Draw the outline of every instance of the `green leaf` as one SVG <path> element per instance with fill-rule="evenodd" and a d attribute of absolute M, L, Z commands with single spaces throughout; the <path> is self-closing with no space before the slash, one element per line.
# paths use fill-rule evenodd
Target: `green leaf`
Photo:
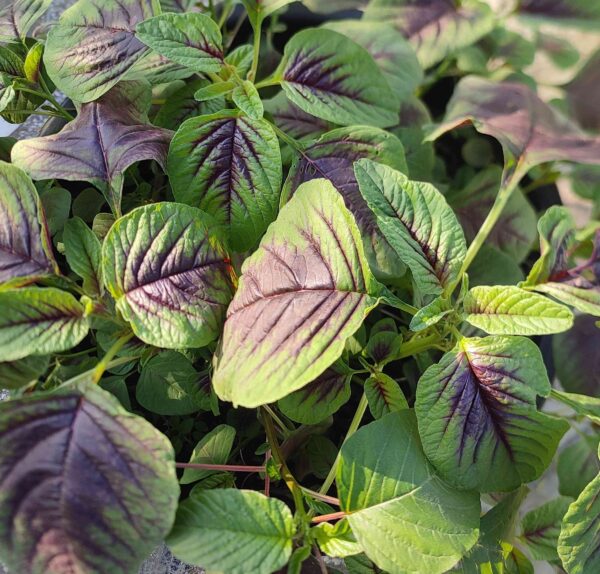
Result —
<path fill-rule="evenodd" d="M 0 361 L 13 361 L 33 354 L 41 355 L 68 350 L 78 344 L 87 334 L 89 327 L 89 319 L 83 306 L 70 294 L 54 288 L 29 287 L 16 290 L 0 291 L 0 307 L 3 311 L 0 315 Z"/>
<path fill-rule="evenodd" d="M 245 574 L 249 572 L 260 574 L 270 574 L 287 564 L 292 552 L 292 538 L 295 533 L 295 525 L 289 508 L 281 501 L 267 497 L 255 491 L 230 489 L 199 491 L 194 497 L 180 504 L 174 526 L 167 539 L 167 544 L 175 556 L 188 563 L 200 565 L 210 571 L 226 572 L 230 574 Z"/>
<path fill-rule="evenodd" d="M 253 248 L 277 214 L 282 174 L 282 168 L 278 140 L 272 128 L 266 120 L 255 120 L 230 109 L 217 114 L 189 119 L 180 127 L 173 139 L 169 152 L 167 169 L 176 200 L 202 209 L 227 227 L 231 247 L 238 252 Z"/>
<path fill-rule="evenodd" d="M 531 340 L 521 337 L 490 336 L 484 338 L 462 339 L 454 350 L 446 353 L 438 363 L 428 368 L 418 382 L 415 407 L 421 439 L 427 455 L 443 478 L 463 489 L 477 489 L 481 492 L 508 491 L 539 477 L 551 461 L 559 441 L 569 427 L 567 422 L 537 411 L 536 402 L 537 395 L 548 396 L 551 389 L 539 349 Z"/>
<path fill-rule="evenodd" d="M 505 552 L 504 567 L 504 574 L 535 574 L 533 565 L 530 561 L 518 548 L 510 546 L 510 550 Z"/>
<path fill-rule="evenodd" d="M 253 46 L 249 44 L 242 44 L 229 52 L 225 59 L 226 63 L 234 67 L 238 77 L 241 78 L 246 77 L 251 68 L 253 57 Z M 226 68 L 221 71 L 221 77 L 227 80 L 234 76 L 230 68 Z"/>
<path fill-rule="evenodd" d="M 344 557 L 359 554 L 362 550 L 353 534 L 347 519 L 345 518 L 333 524 L 325 522 L 313 527 L 311 531 L 322 552 L 331 557 Z"/>
<path fill-rule="evenodd" d="M 345 558 L 344 562 L 349 574 L 381 574 L 382 571 L 364 554 L 363 553 Z"/>
<path fill-rule="evenodd" d="M 213 84 L 211 83 L 198 89 L 194 94 L 195 99 L 202 102 L 209 101 L 219 98 L 233 91 L 236 85 L 233 81 L 225 81 Z M 226 107 L 225 104 L 222 109 Z"/>
<path fill-rule="evenodd" d="M 182 14 L 167 13 L 156 16 L 138 24 L 135 35 L 142 42 L 161 55 L 176 63 L 193 70 L 198 73 L 218 73 L 223 65 L 224 61 L 221 33 L 217 24 L 208 16 L 200 13 L 191 12 Z"/>
<path fill-rule="evenodd" d="M 371 330 L 370 336 L 365 349 L 365 354 L 380 367 L 382 367 L 389 362 L 396 359 L 400 354 L 402 342 L 402 336 L 398 334 L 396 330 L 382 330 L 375 332 Z"/>
<path fill-rule="evenodd" d="M 378 69 L 372 58 L 366 50 L 341 34 L 330 30 L 308 29 L 295 34 L 285 46 L 283 58 L 275 74 L 287 97 L 295 104 L 308 113 L 340 125 L 354 125 L 361 124 L 383 127 L 394 125 L 398 119 L 399 101 L 389 86 L 386 79 Z"/>
<path fill-rule="evenodd" d="M 409 326 L 411 331 L 418 332 L 428 328 L 436 324 L 446 316 L 452 312 L 449 300 L 441 296 L 436 298 L 430 303 L 424 307 L 421 308 L 412 318 Z"/>
<path fill-rule="evenodd" d="M 343 444 L 337 476 L 338 491 L 342 510 L 348 513 L 347 519 L 358 542 L 368 556 L 382 569 L 392 572 L 414 571 L 435 574 L 447 571 L 476 543 L 478 536 L 480 505 L 478 494 L 453 490 L 437 476 L 422 450 L 413 411 L 405 410 L 384 417 L 361 428 Z"/>
<path fill-rule="evenodd" d="M 559 481 L 559 491 L 561 495 L 577 498 L 586 486 L 600 471 L 600 462 L 597 455 L 600 439 L 600 435 L 578 435 L 573 442 L 564 447 L 559 454 L 557 462 L 557 473 Z"/>
<path fill-rule="evenodd" d="M 30 30 L 51 5 L 52 0 L 4 0 L 0 5 L 0 42 L 11 42 L 25 39 Z"/>
<path fill-rule="evenodd" d="M 439 191 L 429 184 L 412 181 L 399 172 L 366 159 L 362 159 L 355 163 L 355 172 L 362 195 L 377 217 L 378 225 L 384 236 L 399 256 L 409 267 L 419 291 L 423 294 L 440 295 L 444 289 L 454 281 L 466 253 L 466 242 L 461 228 L 454 214 Z"/>
<path fill-rule="evenodd" d="M 571 306 L 580 311 L 600 318 L 600 288 L 596 285 L 580 287 L 565 283 L 549 282 L 534 286 L 536 290 L 551 296 L 566 304 Z"/>
<path fill-rule="evenodd" d="M 253 83 L 245 79 L 242 84 L 235 87 L 232 92 L 232 100 L 237 107 L 248 116 L 259 121 L 264 115 L 264 108 L 258 92 Z"/>
<path fill-rule="evenodd" d="M 135 37 L 136 26 L 143 20 L 160 13 L 160 6 L 157 0 L 121 0 L 117 4 L 111 0 L 80 0 L 63 13 L 58 23 L 51 28 L 47 41 L 44 60 L 49 74 L 58 88 L 73 100 L 81 102 L 89 102 L 98 98 L 115 85 L 149 49 Z"/>
<path fill-rule="evenodd" d="M 556 399 L 571 407 L 577 414 L 588 417 L 597 424 L 600 424 L 600 398 L 592 397 L 585 395 L 574 393 L 568 393 L 552 389 L 552 396 Z"/>
<path fill-rule="evenodd" d="M 505 284 L 516 284 L 524 279 L 524 275 L 518 263 L 511 257 L 493 247 L 484 244 L 473 261 L 468 270 L 469 282 L 471 286 L 487 285 L 491 286 Z"/>
<path fill-rule="evenodd" d="M 341 355 L 347 339 L 354 334 L 370 311 L 377 304 L 381 286 L 373 277 L 367 265 L 359 232 L 353 217 L 344 205 L 343 199 L 327 180 L 314 180 L 303 185 L 282 209 L 276 222 L 270 226 L 259 247 L 244 263 L 238 289 L 229 308 L 212 382 L 219 398 L 247 407 L 253 407 L 278 400 L 313 381 Z"/>
<path fill-rule="evenodd" d="M 62 231 L 66 222 L 69 217 L 71 206 L 71 196 L 70 192 L 63 188 L 59 187 L 52 187 L 45 190 L 40 193 L 40 198 L 43 208 L 49 233 L 53 236 Z"/>
<path fill-rule="evenodd" d="M 169 532 L 175 515 L 179 491 L 175 473 L 174 454 L 170 442 L 148 422 L 124 410 L 116 398 L 95 386 L 71 387 L 62 391 L 32 395 L 26 398 L 0 403 L 0 553 L 9 570 L 16 573 L 66 572 L 128 574 L 137 571 L 141 563 Z"/>
<path fill-rule="evenodd" d="M 226 464 L 232 449 L 236 433 L 234 428 L 224 424 L 216 426 L 199 441 L 194 448 L 189 462 L 196 464 Z M 203 480 L 220 472 L 200 469 L 186 468 L 180 480 L 180 484 L 187 484 Z"/>
<path fill-rule="evenodd" d="M 352 371 L 341 361 L 328 368 L 314 380 L 301 389 L 291 393 L 278 402 L 279 408 L 286 416 L 295 421 L 304 424 L 317 424 L 336 412 L 350 399 L 351 392 L 350 383 L 352 376 Z"/>
<path fill-rule="evenodd" d="M 19 360 L 7 362 L 0 362 L 0 388 L 8 389 L 12 390 L 21 388 L 38 379 L 41 375 L 45 373 L 49 365 L 49 357 L 44 355 L 38 356 L 32 355 Z"/>
<path fill-rule="evenodd" d="M 491 287 L 481 286 L 471 289 L 467 294 L 464 300 L 465 319 L 472 325 L 490 334 L 497 335 L 539 335 L 556 333 L 568 330 L 573 325 L 573 315 L 568 308 L 545 297 L 514 286 L 500 286 Z"/>
<path fill-rule="evenodd" d="M 384 373 L 377 373 L 369 377 L 364 384 L 364 391 L 368 401 L 370 411 L 375 419 L 379 419 L 390 413 L 408 409 L 408 404 L 400 387 L 396 381 Z"/>
<path fill-rule="evenodd" d="M 136 61 L 127 72 L 123 76 L 123 80 L 140 80 L 148 82 L 152 86 L 159 86 L 187 79 L 194 75 L 193 71 L 170 60 L 155 52 L 150 51 Z"/>
<path fill-rule="evenodd" d="M 295 0 L 242 0 L 243 3 L 248 13 L 249 18 L 255 30 L 265 18 L 281 8 L 293 2 Z"/>
<path fill-rule="evenodd" d="M 152 412 L 163 415 L 186 415 L 202 410 L 210 410 L 209 397 L 201 384 L 201 376 L 186 357 L 175 351 L 164 351 L 153 357 L 143 366 L 136 388 L 136 399 L 143 407 Z"/>
<path fill-rule="evenodd" d="M 63 234 L 63 241 L 65 253 L 69 266 L 77 275 L 83 279 L 83 287 L 85 291 L 93 295 L 103 295 L 103 286 L 101 268 L 101 244 L 97 237 L 81 218 L 73 218 L 66 223 Z"/>
<path fill-rule="evenodd" d="M 232 296 L 232 271 L 226 255 L 218 240 L 220 229 L 206 214 L 195 208 L 179 204 L 165 202 L 139 207 L 116 221 L 105 238 L 102 253 L 102 265 L 105 284 L 116 302 L 117 309 L 130 324 L 136 336 L 146 343 L 164 348 L 201 347 L 208 344 L 219 335 L 226 308 Z"/>
<path fill-rule="evenodd" d="M 519 537 L 524 543 L 533 560 L 558 561 L 557 544 L 563 518 L 573 499 L 565 497 L 560 497 L 542 505 L 528 512 L 523 518 L 521 526 L 521 533 Z"/>
<path fill-rule="evenodd" d="M 264 100 L 264 106 L 270 120 L 280 129 L 288 135 L 293 138 L 301 140 L 305 139 L 310 140 L 316 139 L 332 129 L 333 125 L 322 119 L 309 114 L 288 100 L 283 92 L 279 90 L 278 94 L 269 100 Z"/>

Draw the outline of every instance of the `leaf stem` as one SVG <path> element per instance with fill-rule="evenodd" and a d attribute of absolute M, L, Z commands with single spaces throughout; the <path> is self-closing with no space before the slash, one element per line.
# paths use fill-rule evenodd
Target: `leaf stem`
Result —
<path fill-rule="evenodd" d="M 424 351 L 437 346 L 440 341 L 440 336 L 436 333 L 432 333 L 426 337 L 412 338 L 402 344 L 400 352 L 396 358 L 401 359 L 406 358 L 420 353 Z"/>
<path fill-rule="evenodd" d="M 278 137 L 302 155 L 304 151 L 304 147 L 301 142 L 290 136 L 283 131 L 277 126 L 272 122 L 268 121 Z"/>
<path fill-rule="evenodd" d="M 261 34 L 262 23 L 262 19 L 259 18 L 256 24 L 254 29 L 253 46 L 253 58 L 251 68 L 247 75 L 247 79 L 254 82 L 258 68 L 260 54 Z"/>
<path fill-rule="evenodd" d="M 238 472 L 246 472 L 250 473 L 261 472 L 265 472 L 265 466 L 230 465 L 221 464 L 187 463 L 175 463 L 176 468 L 184 468 L 206 470 Z"/>
<path fill-rule="evenodd" d="M 301 486 L 302 491 L 309 496 L 317 500 L 340 507 L 340 502 L 338 498 L 337 498 L 320 493 L 303 486 Z"/>
<path fill-rule="evenodd" d="M 99 363 L 98 363 L 93 371 L 92 380 L 93 383 L 98 383 L 103 375 L 109 364 L 116 355 L 123 347 L 126 343 L 134 337 L 134 333 L 129 333 L 121 337 L 113 344 Z"/>
<path fill-rule="evenodd" d="M 281 419 L 273 410 L 272 408 L 267 405 L 263 405 L 263 408 L 268 412 L 271 417 L 277 424 L 280 429 L 285 439 L 290 435 L 290 430 Z"/>
<path fill-rule="evenodd" d="M 311 520 L 312 523 L 321 523 L 344 518 L 347 514 L 343 511 L 333 513 L 314 517 Z"/>
<path fill-rule="evenodd" d="M 267 78 L 266 78 L 259 82 L 255 83 L 255 87 L 257 90 L 263 88 L 277 85 L 281 82 L 275 76 L 271 76 Z"/>

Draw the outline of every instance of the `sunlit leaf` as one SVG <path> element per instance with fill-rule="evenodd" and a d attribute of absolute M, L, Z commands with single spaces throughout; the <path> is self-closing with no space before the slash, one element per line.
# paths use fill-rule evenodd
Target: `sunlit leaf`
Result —
<path fill-rule="evenodd" d="M 392 412 L 396 412 L 408 408 L 408 404 L 397 382 L 387 375 L 383 373 L 377 373 L 369 377 L 364 384 L 364 391 L 368 401 L 370 411 L 375 419 L 379 419 Z"/>
<path fill-rule="evenodd" d="M 311 530 L 319 546 L 319 547 L 327 556 L 336 557 L 344 557 L 354 555 L 363 551 L 357 542 L 353 534 L 347 519 L 345 518 L 333 524 L 327 522 L 319 524 Z"/>
<path fill-rule="evenodd" d="M 295 0 L 241 0 L 248 12 L 249 18 L 255 28 L 260 23 L 267 17 L 276 11 L 293 2 Z"/>
<path fill-rule="evenodd" d="M 0 0 L 0 41 L 5 42 L 9 42 L 25 38 L 30 30 L 49 7 L 53 0 Z"/>

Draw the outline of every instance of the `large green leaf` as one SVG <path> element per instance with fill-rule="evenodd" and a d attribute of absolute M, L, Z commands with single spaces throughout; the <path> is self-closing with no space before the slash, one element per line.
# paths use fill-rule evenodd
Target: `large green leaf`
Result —
<path fill-rule="evenodd" d="M 191 69 L 198 73 L 215 73 L 219 72 L 224 63 L 224 58 L 220 28 L 209 16 L 198 13 L 187 13 L 181 14 L 165 13 L 146 20 L 138 25 L 136 29 L 136 37 L 156 52 L 176 63 Z"/>
<path fill-rule="evenodd" d="M 277 137 L 268 122 L 250 118 L 230 110 L 207 116 L 192 118 L 183 123 L 173 139 L 169 152 L 167 169 L 176 200 L 198 207 L 228 227 L 231 248 L 241 251 L 252 248 L 275 218 L 277 213 L 282 175 L 281 159 Z"/>
<path fill-rule="evenodd" d="M 103 291 L 103 284 L 101 270 L 101 244 L 98 238 L 86 224 L 79 218 L 74 218 L 65 223 L 63 234 L 64 253 L 71 269 L 83 279 L 83 287 L 85 291 L 93 295 L 101 295 Z"/>
<path fill-rule="evenodd" d="M 0 388 L 9 389 L 18 389 L 36 380 L 48 369 L 49 363 L 49 357 L 44 355 L 37 356 L 32 355 L 19 360 L 6 362 L 0 362 Z"/>
<path fill-rule="evenodd" d="M 377 304 L 381 286 L 373 277 L 367 265 L 359 232 L 353 217 L 344 205 L 343 199 L 327 180 L 313 180 L 302 185 L 291 200 L 282 209 L 276 222 L 270 226 L 257 251 L 244 262 L 238 290 L 229 309 L 213 378 L 213 385 L 220 398 L 242 406 L 253 407 L 280 399 L 314 380 L 341 355 L 346 341 L 360 326 L 368 312 Z"/>
<path fill-rule="evenodd" d="M 135 29 L 137 24 L 150 17 L 160 13 L 160 5 L 157 0 L 121 0 L 116 3 L 110 0 L 80 0 L 63 13 L 57 25 L 52 28 L 48 36 L 44 58 L 50 77 L 63 92 L 75 101 L 88 102 L 98 98 L 118 82 L 123 76 L 149 49 L 135 37 Z"/>
<path fill-rule="evenodd" d="M 0 403 L 0 558 L 13 573 L 38 574 L 75 572 L 89 574 L 131 574 L 168 533 L 173 521 L 179 493 L 175 472 L 174 455 L 170 442 L 148 422 L 124 410 L 118 401 L 108 393 L 94 386 L 76 388 Z"/>
<path fill-rule="evenodd" d="M 466 242 L 461 228 L 453 212 L 439 191 L 430 184 L 412 181 L 399 172 L 366 159 L 362 159 L 355 163 L 355 172 L 362 195 L 377 217 L 377 223 L 384 236 L 400 258 L 410 268 L 415 282 L 421 293 L 439 295 L 456 277 L 466 252 Z"/>
<path fill-rule="evenodd" d="M 233 290 L 230 264 L 215 234 L 221 230 L 206 214 L 195 208 L 179 204 L 166 202 L 139 207 L 115 222 L 106 237 L 103 246 L 102 261 L 105 284 L 116 301 L 117 308 L 132 327 L 136 335 L 144 342 L 164 348 L 199 347 L 206 345 L 217 337 Z"/>
<path fill-rule="evenodd" d="M 0 284 L 5 283 L 17 284 L 29 282 L 38 277 L 53 273 L 54 265 L 49 236 L 37 191 L 32 182 L 23 171 L 7 163 L 0 162 Z"/>
<path fill-rule="evenodd" d="M 86 309 L 69 293 L 53 288 L 28 287 L 16 290 L 7 290 L 0 293 L 0 361 L 13 361 L 33 354 L 40 355 L 68 350 L 78 344 L 87 334 L 89 327 L 89 320 Z"/>
<path fill-rule="evenodd" d="M 348 513 L 348 521 L 357 540 L 369 558 L 387 572 L 398 574 L 409 571 L 435 574 L 446 572 L 474 545 L 478 538 L 480 503 L 477 493 L 455 491 L 437 476 L 422 450 L 413 411 L 405 410 L 387 416 L 360 429 L 343 444 L 337 476 L 337 485 L 342 510 Z"/>
<path fill-rule="evenodd" d="M 51 5 L 52 0 L 0 0 L 0 42 L 10 42 L 25 38 L 32 27 Z"/>
<path fill-rule="evenodd" d="M 537 395 L 548 396 L 551 389 L 539 349 L 528 338 L 491 336 L 483 338 L 462 339 L 454 350 L 446 353 L 438 363 L 428 368 L 419 380 L 415 406 L 425 452 L 440 474 L 450 482 L 461 488 L 484 491 L 508 491 L 539 477 L 551 461 L 559 441 L 569 427 L 567 422 L 537 411 L 536 402 Z"/>
<path fill-rule="evenodd" d="M 287 97 L 295 104 L 310 114 L 341 125 L 365 124 L 380 127 L 386 127 L 396 124 L 398 116 L 399 101 L 367 51 L 342 34 L 330 30 L 308 29 L 298 33 L 286 44 L 282 60 L 275 74 Z"/>
<path fill-rule="evenodd" d="M 290 558 L 295 527 L 291 512 L 283 502 L 273 498 L 268 498 L 256 491 L 229 489 L 218 489 L 200 492 L 180 504 L 174 526 L 167 539 L 168 546 L 175 555 L 186 562 L 201 565 L 209 571 L 233 574 L 245 574 L 249 572 L 260 574 L 269 574 L 283 567 Z"/>
<path fill-rule="evenodd" d="M 497 335 L 539 335 L 556 333 L 569 330 L 573 323 L 573 314 L 568 308 L 545 297 L 514 286 L 479 286 L 472 289 L 468 292 L 464 300 L 465 319 L 471 324 L 490 334 Z"/>

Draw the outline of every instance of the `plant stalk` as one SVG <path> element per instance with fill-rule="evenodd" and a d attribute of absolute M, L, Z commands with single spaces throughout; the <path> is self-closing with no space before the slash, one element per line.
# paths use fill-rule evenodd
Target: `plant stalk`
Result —
<path fill-rule="evenodd" d="M 132 339 L 135 334 L 130 333 L 118 339 L 111 347 L 106 354 L 93 370 L 92 382 L 96 384 L 98 383 L 112 360 L 128 341 Z"/>
<path fill-rule="evenodd" d="M 346 516 L 346 512 L 342 511 L 338 512 L 314 517 L 311 520 L 312 523 L 318 523 L 327 522 L 332 520 L 336 520 L 344 518 Z"/>
<path fill-rule="evenodd" d="M 250 473 L 261 472 L 265 472 L 265 466 L 228 465 L 223 464 L 195 463 L 175 463 L 176 468 L 186 468 L 202 470 L 224 471 L 235 472 L 246 472 Z"/>

